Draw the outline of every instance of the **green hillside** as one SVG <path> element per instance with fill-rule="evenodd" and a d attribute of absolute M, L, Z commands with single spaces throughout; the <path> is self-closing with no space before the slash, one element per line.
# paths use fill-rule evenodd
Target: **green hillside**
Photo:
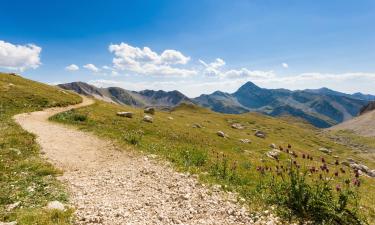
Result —
<path fill-rule="evenodd" d="M 68 224 L 71 216 L 71 211 L 64 212 L 50 211 L 42 209 L 48 201 L 54 200 L 67 201 L 67 195 L 61 183 L 57 181 L 55 177 L 59 172 L 39 156 L 39 147 L 36 143 L 35 136 L 25 131 L 11 119 L 13 115 L 21 113 L 34 111 L 49 107 L 58 106 L 63 106 L 80 102 L 81 98 L 75 94 L 47 85 L 25 79 L 20 76 L 0 73 L 0 180 L 0 221 L 12 221 L 17 220 L 18 224 Z M 19 206 L 8 212 L 7 205 L 19 202 Z"/>
<path fill-rule="evenodd" d="M 200 179 L 204 182 L 221 184 L 225 189 L 238 191 L 253 209 L 265 206 L 265 201 L 258 188 L 262 178 L 256 170 L 257 167 L 266 165 L 271 168 L 277 165 L 276 160 L 268 158 L 265 154 L 271 150 L 270 145 L 273 143 L 286 149 L 290 143 L 291 148 L 300 158 L 302 164 L 311 165 L 319 167 L 322 156 L 331 168 L 331 172 L 327 174 L 327 178 L 333 177 L 332 186 L 337 181 L 351 178 L 353 174 L 349 168 L 344 166 L 335 166 L 336 158 L 341 162 L 350 157 L 357 161 L 364 163 L 371 168 L 375 168 L 375 162 L 371 161 L 365 154 L 357 154 L 348 147 L 334 142 L 320 130 L 298 120 L 285 118 L 281 119 L 254 113 L 249 113 L 237 115 L 216 113 L 196 106 L 183 104 L 171 112 L 159 111 L 153 116 L 155 122 L 149 123 L 142 121 L 144 115 L 143 110 L 126 106 L 121 106 L 98 101 L 94 105 L 58 114 L 52 120 L 77 126 L 83 130 L 93 132 L 99 136 L 112 139 L 125 146 L 132 146 L 136 150 L 160 156 L 172 162 L 178 169 L 200 174 Z M 365 215 L 371 221 L 375 221 L 375 195 L 370 193 L 375 193 L 375 179 L 362 176 L 362 184 L 359 190 L 360 196 L 361 214 Z M 119 117 L 115 114 L 120 111 L 130 111 L 134 113 L 133 118 Z M 334 178 L 333 173 L 342 167 L 348 172 L 341 178 Z M 253 136 L 257 129 L 266 133 L 266 139 Z M 281 152 L 280 161 L 286 162 L 289 158 L 288 154 Z M 245 129 L 235 129 L 230 126 L 235 123 L 240 123 Z M 332 150 L 332 154 L 321 153 L 318 148 L 324 148 Z M 313 157 L 312 161 L 305 161 L 301 159 L 304 154 Z M 228 137 L 224 138 L 217 135 L 217 131 L 223 131 Z M 252 143 L 243 143 L 239 139 L 249 139 Z"/>

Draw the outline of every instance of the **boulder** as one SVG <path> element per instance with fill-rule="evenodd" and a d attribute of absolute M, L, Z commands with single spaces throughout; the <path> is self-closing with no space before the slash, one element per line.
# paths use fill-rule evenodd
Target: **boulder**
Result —
<path fill-rule="evenodd" d="M 57 210 L 64 211 L 65 209 L 64 203 L 63 205 L 61 202 L 57 201 L 52 201 L 47 204 L 47 209 L 53 210 Z"/>
<path fill-rule="evenodd" d="M 240 142 L 247 144 L 245 143 L 251 143 L 251 140 L 247 139 L 240 139 Z"/>
<path fill-rule="evenodd" d="M 151 115 L 155 114 L 155 108 L 153 107 L 147 107 L 144 109 L 144 113 L 151 114 L 153 114 Z"/>
<path fill-rule="evenodd" d="M 143 121 L 151 123 L 153 122 L 153 117 L 149 116 L 150 115 L 145 115 L 143 119 Z"/>
<path fill-rule="evenodd" d="M 201 126 L 199 123 L 195 123 L 191 126 L 194 128 L 202 128 L 202 124 Z"/>
<path fill-rule="evenodd" d="M 231 125 L 232 128 L 237 129 L 244 129 L 244 128 L 241 124 L 237 123 L 235 123 Z"/>
<path fill-rule="evenodd" d="M 133 117 L 133 113 L 131 112 L 117 112 L 117 114 L 115 115 L 123 117 L 132 118 Z"/>
<path fill-rule="evenodd" d="M 331 154 L 332 152 L 333 151 L 326 148 L 322 147 L 318 149 L 320 151 L 327 154 Z"/>
<path fill-rule="evenodd" d="M 254 135 L 257 137 L 261 138 L 265 138 L 266 136 L 267 135 L 263 132 L 258 130 L 259 131 L 256 131 Z"/>
<path fill-rule="evenodd" d="M 369 176 L 375 178 L 375 170 L 371 170 L 366 174 Z"/>
<path fill-rule="evenodd" d="M 274 159 L 278 159 L 279 155 L 280 155 L 280 151 L 276 149 L 273 150 L 266 153 L 266 155 L 270 158 Z"/>
<path fill-rule="evenodd" d="M 220 137 L 224 137 L 225 139 L 226 135 L 223 131 L 217 131 L 217 135 Z"/>

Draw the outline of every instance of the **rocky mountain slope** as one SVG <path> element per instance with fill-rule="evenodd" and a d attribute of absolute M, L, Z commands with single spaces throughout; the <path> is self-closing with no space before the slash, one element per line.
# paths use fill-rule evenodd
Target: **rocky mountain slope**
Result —
<path fill-rule="evenodd" d="M 273 116 L 278 116 L 289 115 L 302 118 L 314 125 L 318 127 L 328 127 L 352 118 L 357 115 L 362 107 L 369 103 L 369 99 L 375 98 L 375 96 L 357 93 L 352 95 L 334 91 L 327 88 L 291 91 L 286 89 L 269 89 L 261 88 L 248 81 L 235 92 L 231 94 L 217 91 L 209 95 L 202 95 L 192 100 L 197 104 L 211 109 L 218 112 L 229 113 L 241 113 L 251 111 L 259 112 Z"/>
<path fill-rule="evenodd" d="M 356 134 L 367 137 L 375 137 L 375 102 L 370 102 L 370 103 L 361 109 L 361 111 L 360 115 L 354 118 L 337 125 L 334 126 L 329 129 L 331 130 L 348 130 L 352 131 Z"/>
<path fill-rule="evenodd" d="M 368 105 L 367 105 L 362 108 L 361 107 L 360 114 L 361 115 L 362 115 L 368 112 L 375 110 L 375 101 L 370 102 Z"/>
<path fill-rule="evenodd" d="M 168 92 L 160 90 L 159 91 L 147 90 L 141 91 L 139 92 L 126 90 L 118 87 L 100 88 L 94 86 L 83 82 L 71 82 L 73 83 L 59 84 L 58 86 L 64 89 L 68 90 L 72 90 L 76 92 L 87 96 L 91 96 L 104 101 L 109 102 L 117 103 L 123 105 L 127 105 L 140 107 L 149 106 L 172 107 L 177 105 L 181 103 L 192 103 L 190 99 L 181 93 L 177 91 L 172 91 Z"/>

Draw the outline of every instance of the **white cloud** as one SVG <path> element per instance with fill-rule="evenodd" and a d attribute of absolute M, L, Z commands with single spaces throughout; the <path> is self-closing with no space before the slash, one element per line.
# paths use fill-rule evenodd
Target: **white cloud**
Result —
<path fill-rule="evenodd" d="M 99 72 L 99 69 L 93 64 L 87 64 L 83 66 L 84 68 L 89 70 L 93 72 Z"/>
<path fill-rule="evenodd" d="M 282 67 L 287 69 L 288 67 L 289 69 L 289 65 L 286 63 L 282 63 L 282 65 L 281 63 Z"/>
<path fill-rule="evenodd" d="M 79 70 L 79 67 L 77 65 L 73 64 L 70 65 L 66 67 L 65 66 L 65 70 L 70 71 L 75 71 Z"/>
<path fill-rule="evenodd" d="M 0 40 L 0 67 L 6 69 L 23 71 L 31 68 L 34 69 L 38 68 L 41 63 L 40 59 L 40 55 L 42 48 L 38 46 L 33 44 L 21 45 L 16 45 Z"/>
<path fill-rule="evenodd" d="M 163 51 L 160 55 L 153 51 L 148 47 L 140 48 L 131 46 L 125 43 L 119 44 L 111 44 L 109 47 L 109 51 L 115 55 L 112 61 L 115 69 L 120 70 L 133 72 L 138 74 L 151 75 L 181 76 L 184 77 L 195 75 L 197 72 L 193 70 L 185 69 L 176 66 L 179 64 L 183 65 L 187 64 L 191 58 L 184 56 L 181 52 L 174 50 L 167 50 Z"/>
<path fill-rule="evenodd" d="M 273 71 L 257 71 L 259 70 L 252 71 L 246 68 L 243 68 L 236 70 L 237 69 L 225 70 L 222 69 L 225 64 L 226 64 L 224 60 L 219 58 L 217 58 L 214 62 L 208 63 L 202 60 L 198 61 L 205 67 L 204 71 L 203 71 L 205 75 L 213 77 L 217 77 L 223 79 L 228 78 L 232 79 L 245 78 L 251 78 L 255 79 L 264 78 L 268 78 L 275 77 L 275 75 Z"/>

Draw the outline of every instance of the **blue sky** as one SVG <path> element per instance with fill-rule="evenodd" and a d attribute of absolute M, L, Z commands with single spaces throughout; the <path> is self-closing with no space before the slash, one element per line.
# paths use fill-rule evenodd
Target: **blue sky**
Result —
<path fill-rule="evenodd" d="M 2 0 L 0 18 L 0 71 L 17 71 L 29 78 L 48 83 L 84 81 L 100 86 L 119 86 L 133 90 L 150 89 L 179 90 L 191 97 L 219 89 L 225 91 L 232 92 L 245 82 L 250 80 L 263 87 L 297 89 L 326 87 L 345 92 L 362 92 L 375 94 L 375 1 L 323 0 L 306 1 L 302 0 L 216 1 L 196 0 L 162 1 L 88 1 L 17 1 Z"/>

